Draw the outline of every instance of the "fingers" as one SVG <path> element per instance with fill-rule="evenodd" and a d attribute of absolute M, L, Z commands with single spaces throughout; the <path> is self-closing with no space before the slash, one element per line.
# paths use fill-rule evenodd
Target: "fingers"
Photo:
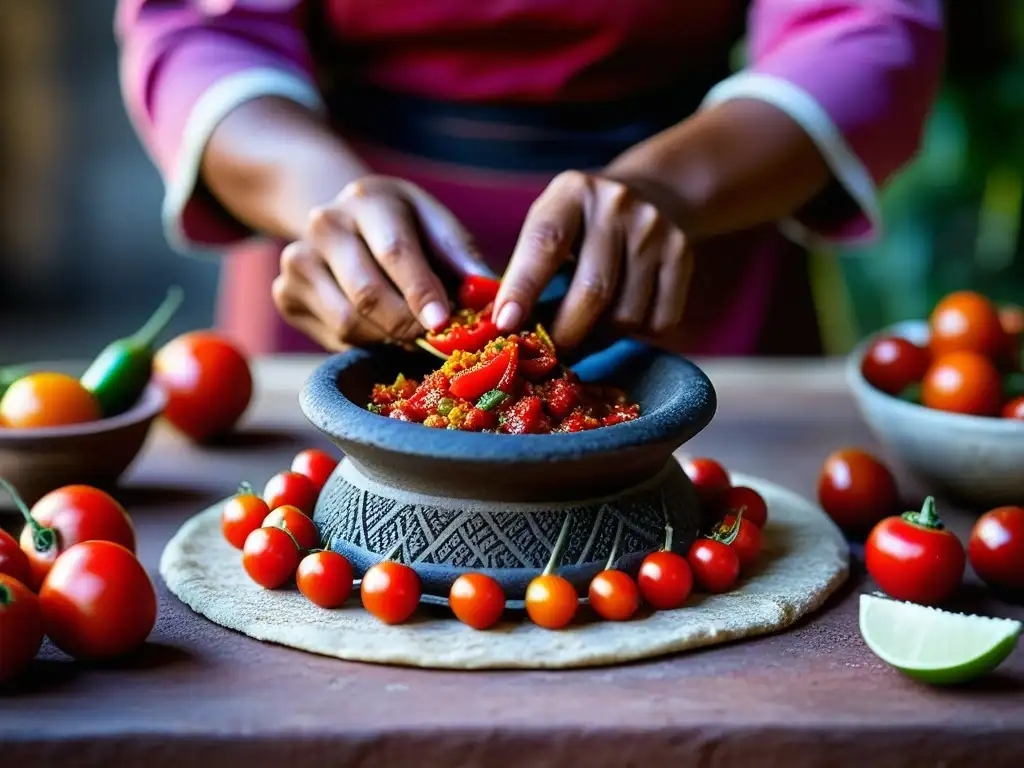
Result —
<path fill-rule="evenodd" d="M 471 275 L 478 275 L 496 277 L 479 252 L 472 237 L 450 210 L 439 201 L 419 187 L 403 180 L 394 181 L 403 192 L 404 197 L 412 207 L 434 252 L 460 277 Z"/>
<path fill-rule="evenodd" d="M 680 230 L 673 228 L 664 239 L 657 281 L 657 293 L 654 307 L 650 320 L 650 329 L 655 334 L 662 334 L 679 325 L 682 321 L 686 298 L 694 269 L 694 259 L 685 237 Z"/>
<path fill-rule="evenodd" d="M 493 320 L 503 332 L 517 331 L 562 263 L 571 257 L 572 245 L 581 227 L 584 214 L 583 207 L 588 188 L 585 175 L 575 172 L 568 172 L 557 176 L 530 208 L 522 228 L 495 302 Z"/>
<path fill-rule="evenodd" d="M 618 230 L 604 226 L 598 226 L 588 230 L 581 249 L 578 265 L 568 290 L 560 306 L 553 330 L 554 340 L 559 347 L 572 348 L 578 345 L 594 327 L 609 307 L 615 295 L 620 276 L 625 247 L 625 238 Z"/>

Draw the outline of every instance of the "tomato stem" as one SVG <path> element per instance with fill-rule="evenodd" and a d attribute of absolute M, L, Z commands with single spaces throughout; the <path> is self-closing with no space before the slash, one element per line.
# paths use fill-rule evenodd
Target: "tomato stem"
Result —
<path fill-rule="evenodd" d="M 12 484 L 4 478 L 0 478 L 0 488 L 6 490 L 23 516 L 27 524 L 32 530 L 33 545 L 38 553 L 46 552 L 56 546 L 56 531 L 50 528 L 42 526 L 31 514 L 29 509 Z"/>
<path fill-rule="evenodd" d="M 617 525 L 616 532 L 609 555 L 604 570 L 612 570 L 617 557 L 623 530 L 623 523 L 620 518 Z"/>
<path fill-rule="evenodd" d="M 944 530 L 944 525 L 936 510 L 936 505 L 933 497 L 928 496 L 924 501 L 920 512 L 905 512 L 901 517 L 909 522 L 925 528 L 937 530 Z"/>
<path fill-rule="evenodd" d="M 248 481 L 244 481 L 240 483 L 236 492 L 236 496 L 256 495 L 253 487 Z"/>
<path fill-rule="evenodd" d="M 5 607 L 14 602 L 14 593 L 5 585 L 0 583 L 0 607 Z"/>
<path fill-rule="evenodd" d="M 567 545 L 572 522 L 571 515 L 567 514 L 564 520 L 558 537 L 551 552 L 551 555 L 542 575 L 548 575 L 552 574 L 560 563 Z"/>
<path fill-rule="evenodd" d="M 718 524 L 711 534 L 705 537 L 730 546 L 738 536 L 742 520 L 742 515 L 746 508 L 745 504 L 739 510 L 733 522 L 730 526 L 726 526 L 724 522 Z"/>
<path fill-rule="evenodd" d="M 403 545 L 403 541 L 399 541 L 390 551 L 383 559 L 382 561 L 389 561 L 393 560 L 397 562 L 402 562 L 396 559 L 396 557 L 400 552 Z"/>

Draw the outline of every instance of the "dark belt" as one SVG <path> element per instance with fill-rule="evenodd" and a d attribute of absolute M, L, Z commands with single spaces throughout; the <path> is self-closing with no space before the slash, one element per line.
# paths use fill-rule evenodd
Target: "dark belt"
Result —
<path fill-rule="evenodd" d="M 602 167 L 627 149 L 692 114 L 715 78 L 697 78 L 699 85 L 676 86 L 630 98 L 588 104 L 490 105 L 435 101 L 413 96 L 366 89 L 341 90 L 327 96 L 331 115 L 343 133 L 408 155 L 438 162 L 485 169 L 541 173 L 556 172 L 570 168 L 589 169 Z"/>

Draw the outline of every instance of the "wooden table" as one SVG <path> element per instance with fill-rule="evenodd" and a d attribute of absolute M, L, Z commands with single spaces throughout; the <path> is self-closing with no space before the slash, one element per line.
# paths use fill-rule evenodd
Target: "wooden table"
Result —
<path fill-rule="evenodd" d="M 789 632 L 641 664 L 576 671 L 452 673 L 346 663 L 260 643 L 214 625 L 186 609 L 160 585 L 160 618 L 146 650 L 129 662 L 104 668 L 74 664 L 47 645 L 24 685 L 0 696 L 0 767 L 143 765 L 147 768 L 227 766 L 546 766 L 905 765 L 1024 766 L 1024 650 L 1019 649 L 992 677 L 958 690 L 933 690 L 906 679 L 871 655 L 859 637 L 856 596 L 870 587 L 857 560 L 851 581 L 822 610 Z M 832 448 L 851 442 L 877 448 L 855 411 L 836 363 L 714 362 L 705 366 L 719 392 L 720 409 L 712 425 L 691 444 L 692 452 L 720 457 L 733 469 L 765 477 L 811 497 L 821 461 Z M 228 447 L 199 450 L 160 428 L 119 494 L 137 522 L 141 558 L 154 575 L 162 547 L 184 519 L 230 493 L 242 478 L 260 485 L 302 446 L 327 444 L 303 421 L 295 393 L 316 360 L 295 358 L 259 363 L 260 396 L 243 431 Z M 1024 609 L 996 602 L 971 578 L 959 600 L 963 609 L 1024 619 Z M 962 536 L 969 528 L 970 516 L 943 509 Z M 913 501 L 921 490 L 907 487 Z"/>

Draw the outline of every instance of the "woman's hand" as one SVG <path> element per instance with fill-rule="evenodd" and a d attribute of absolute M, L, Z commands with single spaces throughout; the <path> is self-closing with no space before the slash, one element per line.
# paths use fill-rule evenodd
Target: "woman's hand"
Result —
<path fill-rule="evenodd" d="M 553 338 L 559 346 L 572 347 L 578 344 L 605 315 L 622 331 L 655 338 L 680 323 L 693 265 L 685 233 L 657 209 L 620 181 L 570 170 L 556 177 L 534 203 L 527 216 L 495 304 L 494 320 L 503 331 L 517 330 L 561 264 L 574 258 L 575 245 L 579 244 L 577 268 L 554 325 Z"/>
<path fill-rule="evenodd" d="M 380 342 L 408 341 L 428 330 L 443 328 L 450 316 L 450 307 L 443 285 L 428 262 L 427 253 L 435 255 L 457 275 L 488 273 L 469 235 L 444 205 L 410 182 L 389 177 L 368 176 L 349 183 L 333 201 L 310 212 L 303 237 L 283 250 L 280 275 L 273 283 L 274 302 L 284 319 L 329 350 Z"/>

